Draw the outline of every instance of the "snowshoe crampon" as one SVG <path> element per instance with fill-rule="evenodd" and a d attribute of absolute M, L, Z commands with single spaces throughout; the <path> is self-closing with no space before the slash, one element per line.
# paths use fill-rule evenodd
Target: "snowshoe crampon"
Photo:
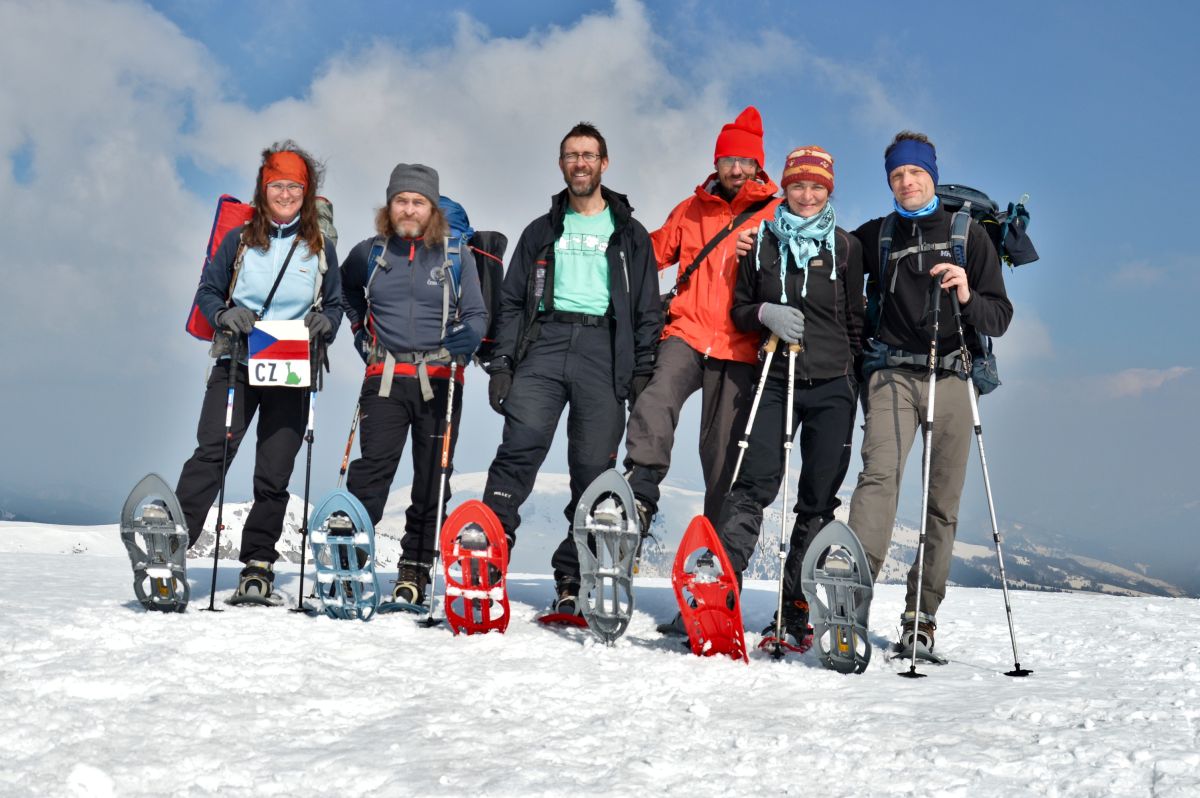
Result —
<path fill-rule="evenodd" d="M 871 648 L 868 638 L 868 618 L 873 589 L 867 557 L 856 535 L 846 524 L 835 520 L 826 525 L 811 541 L 802 563 L 801 588 L 809 604 L 810 618 L 819 660 L 824 667 L 844 673 L 863 673 L 869 664 Z"/>
<path fill-rule="evenodd" d="M 481 501 L 469 500 L 458 507 L 449 515 L 442 527 L 440 549 L 446 581 L 444 607 L 446 618 L 453 632 L 472 634 L 506 630 L 510 619 L 509 600 L 506 589 L 506 573 L 508 558 L 508 542 L 502 525 L 493 512 Z"/>
<path fill-rule="evenodd" d="M 582 494 L 576 508 L 573 527 L 573 534 L 580 565 L 580 589 L 578 597 L 581 613 L 589 628 L 607 645 L 614 643 L 627 629 L 633 610 L 632 576 L 641 536 L 633 493 L 624 477 L 616 469 L 609 469 L 597 477 Z"/>
<path fill-rule="evenodd" d="M 309 545 L 316 571 L 316 592 L 320 610 L 331 618 L 370 620 L 379 607 L 381 590 L 375 568 L 374 528 L 366 510 L 358 499 L 345 490 L 334 490 L 317 505 L 310 519 Z"/>
<path fill-rule="evenodd" d="M 729 559 L 711 524 L 705 516 L 699 514 L 690 523 L 679 545 L 672 572 L 672 583 L 692 652 L 701 656 L 723 655 L 749 662 L 744 635 L 738 585 Z"/>
<path fill-rule="evenodd" d="M 138 600 L 146 609 L 167 612 L 184 612 L 189 601 L 190 589 L 186 574 L 186 554 L 188 546 L 188 535 L 181 508 L 173 492 L 157 474 L 148 474 L 136 485 L 125 502 L 121 512 L 120 533 L 131 562 L 134 578 L 134 590 Z"/>

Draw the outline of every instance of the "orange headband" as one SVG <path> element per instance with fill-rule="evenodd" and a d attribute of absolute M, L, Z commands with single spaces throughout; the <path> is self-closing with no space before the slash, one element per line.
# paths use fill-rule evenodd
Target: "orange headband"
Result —
<path fill-rule="evenodd" d="M 270 155 L 263 166 L 262 183 L 264 187 L 269 183 L 281 180 L 289 180 L 300 184 L 307 188 L 308 178 L 307 164 L 302 157 L 291 151 L 282 151 Z"/>

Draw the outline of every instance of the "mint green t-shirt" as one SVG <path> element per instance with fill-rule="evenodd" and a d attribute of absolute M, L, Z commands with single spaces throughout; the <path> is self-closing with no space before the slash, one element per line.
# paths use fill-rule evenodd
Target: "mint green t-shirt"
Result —
<path fill-rule="evenodd" d="M 601 212 L 588 217 L 568 209 L 565 217 L 563 234 L 555 245 L 554 291 L 553 296 L 554 308 L 558 311 L 603 315 L 608 311 L 610 300 L 609 269 L 606 252 L 615 227 L 610 209 L 606 208 Z"/>

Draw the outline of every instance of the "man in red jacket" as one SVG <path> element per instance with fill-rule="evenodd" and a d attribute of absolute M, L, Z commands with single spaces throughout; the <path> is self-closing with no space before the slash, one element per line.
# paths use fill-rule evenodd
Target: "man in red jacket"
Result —
<path fill-rule="evenodd" d="M 721 129 L 714 150 L 715 171 L 672 211 L 664 225 L 651 235 L 659 271 L 678 264 L 675 292 L 664 327 L 653 376 L 637 378 L 649 381 L 637 396 L 627 428 L 625 469 L 637 500 L 643 534 L 657 510 L 659 485 L 667 473 L 681 408 L 689 396 L 700 389 L 702 397 L 699 449 L 705 485 L 704 514 L 715 523 L 731 479 L 737 448 L 731 443 L 744 427 L 753 392 L 760 335 L 737 330 L 729 317 L 738 268 L 735 244 L 738 231 L 773 216 L 778 188 L 762 169 L 764 158 L 762 121 L 759 112 L 751 105 Z"/>

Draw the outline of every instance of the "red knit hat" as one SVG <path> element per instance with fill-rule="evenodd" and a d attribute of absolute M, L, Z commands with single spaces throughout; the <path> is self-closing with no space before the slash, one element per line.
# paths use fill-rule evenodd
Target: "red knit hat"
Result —
<path fill-rule="evenodd" d="M 763 128 L 760 114 L 754 106 L 747 106 L 737 117 L 734 122 L 724 125 L 717 139 L 714 154 L 714 162 L 723 157 L 731 157 L 754 158 L 761 168 L 765 160 L 763 142 Z"/>
<path fill-rule="evenodd" d="M 834 185 L 833 158 L 829 153 L 819 146 L 811 145 L 795 148 L 787 157 L 780 183 L 781 188 L 786 188 L 791 183 L 803 180 L 812 181 L 824 186 L 829 192 L 833 193 Z"/>

